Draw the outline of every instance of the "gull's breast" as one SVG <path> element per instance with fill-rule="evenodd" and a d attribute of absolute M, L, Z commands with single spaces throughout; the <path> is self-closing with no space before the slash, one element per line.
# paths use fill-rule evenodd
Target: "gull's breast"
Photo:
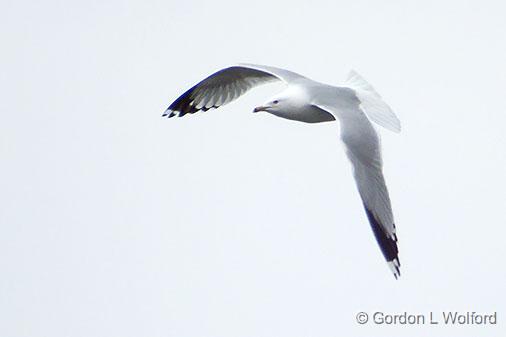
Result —
<path fill-rule="evenodd" d="M 328 112 L 315 106 L 308 105 L 301 108 L 296 109 L 292 109 L 288 111 L 268 111 L 272 114 L 282 118 L 308 123 L 317 123 L 333 121 L 335 120 L 334 116 Z"/>

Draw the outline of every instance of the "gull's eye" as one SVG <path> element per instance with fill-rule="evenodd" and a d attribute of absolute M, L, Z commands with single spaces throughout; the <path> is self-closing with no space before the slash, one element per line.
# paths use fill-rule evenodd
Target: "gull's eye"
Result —
<path fill-rule="evenodd" d="M 273 103 L 273 104 L 277 104 L 280 102 L 278 100 L 274 100 Z"/>

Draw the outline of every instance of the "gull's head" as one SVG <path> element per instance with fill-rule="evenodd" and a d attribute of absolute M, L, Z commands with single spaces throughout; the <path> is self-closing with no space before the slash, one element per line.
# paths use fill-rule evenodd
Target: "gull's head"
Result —
<path fill-rule="evenodd" d="M 254 108 L 253 112 L 257 112 L 264 111 L 275 114 L 277 112 L 283 111 L 286 107 L 287 99 L 282 97 L 274 97 L 267 102 L 263 104 L 260 106 Z"/>
<path fill-rule="evenodd" d="M 284 90 L 268 100 L 268 101 L 260 106 L 256 107 L 253 111 L 256 112 L 264 111 L 282 118 L 293 119 L 297 119 L 299 114 L 303 114 L 308 105 L 308 96 L 304 88 L 296 86 L 289 86 Z"/>

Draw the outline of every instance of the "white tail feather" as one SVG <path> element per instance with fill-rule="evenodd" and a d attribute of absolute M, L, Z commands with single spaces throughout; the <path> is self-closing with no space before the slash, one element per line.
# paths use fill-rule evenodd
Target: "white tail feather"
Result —
<path fill-rule="evenodd" d="M 345 85 L 355 91 L 357 97 L 361 102 L 360 107 L 371 121 L 389 130 L 397 133 L 401 131 L 401 125 L 399 120 L 390 107 L 383 101 L 381 97 L 367 81 L 356 72 L 352 70 L 349 74 L 347 79 Z"/>

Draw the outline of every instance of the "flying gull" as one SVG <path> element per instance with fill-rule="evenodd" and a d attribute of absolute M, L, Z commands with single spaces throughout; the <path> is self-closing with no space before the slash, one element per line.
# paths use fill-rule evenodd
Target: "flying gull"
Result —
<path fill-rule="evenodd" d="M 339 120 L 340 124 L 340 136 L 353 169 L 353 173 L 366 214 L 376 239 L 389 266 L 397 279 L 400 275 L 396 230 L 389 196 L 382 170 L 382 161 L 379 136 L 371 121 L 393 132 L 400 132 L 400 122 L 391 109 L 381 98 L 371 85 L 362 78 L 357 72 L 351 71 L 345 83 L 340 86 L 332 86 L 317 82 L 290 71 L 274 67 L 246 64 L 240 64 L 217 71 L 185 92 L 168 107 L 163 116 L 171 117 L 192 114 L 200 110 L 206 111 L 212 108 L 217 108 L 236 99 L 255 86 L 274 81 L 280 81 L 286 84 L 285 89 L 264 104 L 254 108 L 254 112 L 264 111 L 283 118 L 309 123 L 316 123 Z"/>

